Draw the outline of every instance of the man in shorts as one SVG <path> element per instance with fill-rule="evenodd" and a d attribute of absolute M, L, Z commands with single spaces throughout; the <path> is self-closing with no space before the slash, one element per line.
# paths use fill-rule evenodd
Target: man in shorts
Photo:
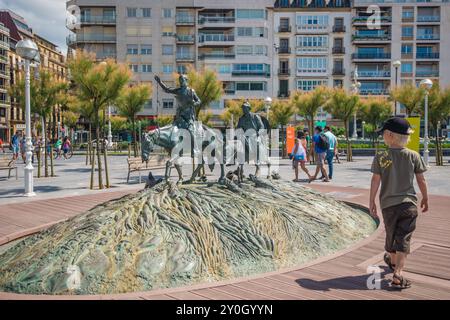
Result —
<path fill-rule="evenodd" d="M 316 169 L 315 174 L 309 179 L 309 183 L 316 179 L 319 172 L 319 171 L 322 173 L 323 177 L 323 182 L 329 182 L 328 174 L 327 173 L 324 164 L 328 148 L 328 145 L 325 149 L 320 146 L 320 142 L 322 133 L 322 129 L 319 125 L 315 129 L 315 133 L 312 140 L 312 148 L 314 148 L 314 152 L 316 156 Z"/>
<path fill-rule="evenodd" d="M 373 174 L 371 182 L 369 210 L 373 218 L 379 219 L 375 202 L 376 195 L 381 183 L 380 196 L 380 205 L 385 226 L 386 236 L 384 260 L 394 273 L 391 285 L 396 288 L 403 289 L 411 287 L 411 281 L 402 276 L 406 258 L 410 251 L 410 244 L 412 235 L 416 227 L 416 219 L 418 214 L 417 205 L 417 197 L 413 183 L 415 176 L 422 195 L 420 206 L 423 212 L 428 211 L 428 204 L 427 185 L 423 174 L 427 169 L 421 157 L 417 152 L 407 149 L 406 146 L 409 140 L 409 136 L 412 132 L 408 122 L 404 118 L 392 117 L 385 122 L 381 130 L 384 141 L 389 148 L 387 150 L 378 152 L 374 158 L 371 170 Z"/>

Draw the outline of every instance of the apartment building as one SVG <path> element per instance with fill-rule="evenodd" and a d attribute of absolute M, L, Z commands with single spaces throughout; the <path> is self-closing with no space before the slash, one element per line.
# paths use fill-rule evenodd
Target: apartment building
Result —
<path fill-rule="evenodd" d="M 134 82 L 153 82 L 153 99 L 147 103 L 142 114 L 148 116 L 160 114 L 174 114 L 176 106 L 173 97 L 161 91 L 153 79 L 156 73 L 165 83 L 175 86 L 174 72 L 185 72 L 189 65 L 199 69 L 207 67 L 216 70 L 224 85 L 224 95 L 222 99 L 212 104 L 211 109 L 215 115 L 222 113 L 226 100 L 240 98 L 263 98 L 273 95 L 273 31 L 272 25 L 273 15 L 273 0 L 239 1 L 178 0 L 158 1 L 146 1 L 142 0 L 120 1 L 73 0 L 68 2 L 68 7 L 79 11 L 79 24 L 70 26 L 74 33 L 68 36 L 67 42 L 70 48 L 83 50 L 96 53 L 98 59 L 113 57 L 119 61 L 128 63 L 134 75 Z"/>
<path fill-rule="evenodd" d="M 73 0 L 68 2 L 68 8 L 77 8 L 80 18 L 68 40 L 69 48 L 95 52 L 99 60 L 110 57 L 128 63 L 137 82 L 152 82 L 154 89 L 152 100 L 146 105 L 142 115 L 173 114 L 176 107 L 173 98 L 159 90 L 153 80 L 155 73 L 171 85 L 176 85 L 173 73 L 184 72 L 189 64 L 199 69 L 206 67 L 216 70 L 224 85 L 224 97 L 210 106 L 214 114 L 222 113 L 226 99 L 275 97 L 288 98 L 294 90 L 308 91 L 319 85 L 351 89 L 355 75 L 361 84 L 360 95 L 387 95 L 391 87 L 407 81 L 418 82 L 425 77 L 439 80 L 442 85 L 450 85 L 450 57 L 440 53 L 441 49 L 450 48 L 450 37 L 443 32 L 450 28 L 450 3 L 446 0 L 274 0 L 243 1 L 171 0 L 165 1 Z M 320 111 L 319 118 L 331 118 L 325 113 Z M 401 61 L 401 65 L 397 70 L 392 62 Z"/>
<path fill-rule="evenodd" d="M 10 108 L 8 95 L 9 81 L 9 59 L 8 55 L 9 49 L 9 30 L 4 25 L 0 23 L 0 137 L 4 142 L 9 141 L 9 123 L 10 119 L 9 114 L 10 114 L 9 110 Z"/>

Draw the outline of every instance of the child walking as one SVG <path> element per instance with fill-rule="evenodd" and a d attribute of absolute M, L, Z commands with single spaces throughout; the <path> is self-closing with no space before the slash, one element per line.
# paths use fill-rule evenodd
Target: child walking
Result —
<path fill-rule="evenodd" d="M 292 150 L 291 154 L 293 162 L 293 167 L 295 171 L 295 177 L 294 182 L 298 182 L 300 180 L 298 179 L 299 171 L 298 167 L 300 163 L 300 165 L 303 171 L 307 174 L 309 180 L 310 176 L 311 177 L 309 172 L 305 165 L 307 160 L 306 144 L 306 140 L 304 138 L 304 134 L 303 137 L 300 133 L 299 138 L 295 138 L 295 144 Z"/>
<path fill-rule="evenodd" d="M 370 212 L 374 218 L 379 218 L 375 201 L 376 195 L 381 184 L 379 200 L 380 199 L 381 210 L 385 226 L 386 236 L 385 248 L 386 252 L 384 259 L 386 263 L 394 272 L 391 284 L 394 288 L 404 289 L 411 287 L 411 281 L 402 276 L 406 258 L 410 251 L 410 244 L 412 235 L 416 227 L 416 221 L 418 213 L 417 206 L 417 196 L 413 184 L 415 176 L 422 195 L 420 206 L 423 212 L 428 211 L 428 201 L 427 186 L 423 173 L 428 169 L 418 153 L 405 147 L 409 140 L 409 136 L 412 132 L 408 122 L 402 118 L 394 117 L 387 120 L 380 131 L 389 150 L 376 153 L 371 170 L 373 174 L 370 191 Z"/>

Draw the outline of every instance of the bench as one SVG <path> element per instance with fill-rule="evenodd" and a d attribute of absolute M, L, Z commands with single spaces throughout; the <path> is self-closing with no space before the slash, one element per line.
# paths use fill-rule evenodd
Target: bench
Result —
<path fill-rule="evenodd" d="M 8 179 L 10 178 L 11 174 L 11 170 L 15 170 L 16 181 L 18 178 L 18 169 L 16 164 L 14 160 L 8 157 L 0 157 L 0 170 L 8 170 Z"/>
<path fill-rule="evenodd" d="M 139 183 L 141 183 L 141 171 L 159 169 L 165 168 L 167 159 L 169 158 L 165 155 L 161 154 L 159 155 L 154 155 L 146 162 L 142 162 L 141 157 L 130 157 L 127 159 L 128 167 L 127 183 L 129 183 L 130 174 L 133 172 L 139 172 Z"/>

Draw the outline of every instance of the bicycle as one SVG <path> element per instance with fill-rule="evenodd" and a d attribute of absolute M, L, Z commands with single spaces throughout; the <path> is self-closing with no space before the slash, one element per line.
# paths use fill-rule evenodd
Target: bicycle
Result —
<path fill-rule="evenodd" d="M 73 155 L 73 148 L 71 147 L 69 147 L 69 149 L 65 155 L 63 149 L 58 150 L 57 148 L 54 148 L 54 159 L 56 160 L 59 156 L 64 157 L 64 154 L 66 159 L 71 159 Z M 59 150 L 59 154 L 58 152 Z"/>

